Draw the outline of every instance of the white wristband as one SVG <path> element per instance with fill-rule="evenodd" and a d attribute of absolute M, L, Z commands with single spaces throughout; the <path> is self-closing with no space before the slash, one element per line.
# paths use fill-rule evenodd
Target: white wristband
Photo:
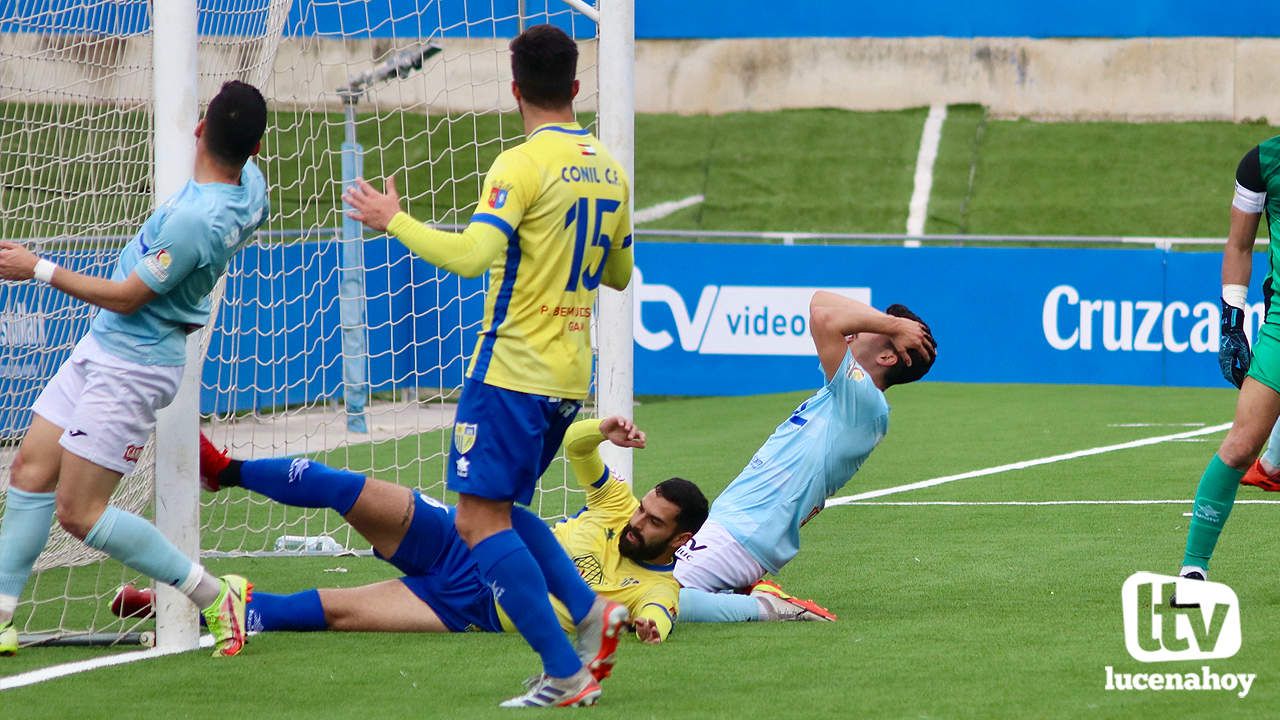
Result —
<path fill-rule="evenodd" d="M 1246 308 L 1247 296 L 1247 286 L 1235 284 L 1224 284 L 1222 287 L 1222 298 L 1225 303 L 1234 307 L 1242 309 Z"/>
<path fill-rule="evenodd" d="M 55 271 L 58 267 L 56 264 L 46 259 L 39 259 L 36 264 L 33 273 L 34 279 L 47 284 L 51 282 Z"/>

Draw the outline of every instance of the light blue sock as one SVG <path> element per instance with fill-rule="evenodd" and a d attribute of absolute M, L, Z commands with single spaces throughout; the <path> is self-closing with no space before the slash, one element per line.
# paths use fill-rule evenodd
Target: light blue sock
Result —
<path fill-rule="evenodd" d="M 731 593 L 715 593 L 689 588 L 681 588 L 679 595 L 679 620 L 683 622 L 736 622 L 759 621 L 761 613 L 761 604 L 754 596 Z"/>
<path fill-rule="evenodd" d="M 158 581 L 178 588 L 188 594 L 192 588 L 183 586 L 189 584 L 193 586 L 200 576 L 193 571 L 197 566 L 171 543 L 154 525 L 143 518 L 109 505 L 84 540 L 86 545 L 103 551 L 121 563 Z"/>
<path fill-rule="evenodd" d="M 21 594 L 36 560 L 48 541 L 55 504 L 55 493 L 32 493 L 9 487 L 3 520 L 0 524 L 0 595 L 18 598 Z"/>
<path fill-rule="evenodd" d="M 1280 467 L 1280 422 L 1277 422 L 1273 428 L 1265 451 L 1262 457 L 1271 467 Z"/>

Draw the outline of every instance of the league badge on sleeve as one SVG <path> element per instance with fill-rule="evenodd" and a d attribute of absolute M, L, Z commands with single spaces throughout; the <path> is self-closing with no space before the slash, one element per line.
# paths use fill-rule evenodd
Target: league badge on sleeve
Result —
<path fill-rule="evenodd" d="M 474 445 L 478 430 L 478 424 L 474 423 L 455 423 L 454 428 L 454 444 L 459 454 L 465 455 Z"/>
<path fill-rule="evenodd" d="M 488 204 L 491 209 L 500 209 L 504 207 L 508 197 L 509 189 L 501 186 L 496 186 L 491 189 L 488 200 Z"/>
<path fill-rule="evenodd" d="M 857 382 L 862 381 L 865 377 L 865 373 L 861 367 L 855 362 L 851 362 L 846 372 L 847 377 Z"/>

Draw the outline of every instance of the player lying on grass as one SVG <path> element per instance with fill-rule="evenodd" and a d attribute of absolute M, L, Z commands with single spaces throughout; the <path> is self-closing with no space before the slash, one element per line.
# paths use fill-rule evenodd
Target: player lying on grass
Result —
<path fill-rule="evenodd" d="M 340 513 L 373 546 L 375 553 L 405 573 L 405 577 L 355 588 L 308 590 L 290 595 L 256 592 L 247 609 L 250 630 L 427 632 L 512 631 L 512 625 L 454 527 L 454 508 L 401 486 L 302 459 L 231 460 L 201 436 L 201 475 L 208 490 L 235 485 L 296 507 L 328 507 Z M 657 644 L 668 636 L 678 612 L 678 586 L 672 574 L 674 550 L 688 541 L 707 517 L 708 501 L 694 483 L 678 478 L 666 479 L 638 501 L 628 486 L 605 466 L 596 447 L 605 440 L 622 447 L 644 448 L 646 436 L 627 419 L 615 417 L 575 422 L 566 432 L 565 447 L 572 473 L 586 491 L 586 506 L 577 514 L 556 524 L 552 533 L 593 591 L 628 608 L 639 640 Z M 125 615 L 149 614 L 150 592 L 125 589 L 113 603 L 113 611 Z M 575 628 L 567 609 L 557 601 L 553 603 L 560 625 L 568 632 Z M 515 523 L 543 523 L 541 519 L 521 507 L 512 514 Z M 601 679 L 611 672 L 611 659 L 592 671 Z"/>
<path fill-rule="evenodd" d="M 799 529 L 823 509 L 825 501 L 849 481 L 887 432 L 889 408 L 883 393 L 890 387 L 919 380 L 931 369 L 937 348 L 927 325 L 903 305 L 892 305 L 883 313 L 860 302 L 821 290 L 810 299 L 810 330 L 827 384 L 802 403 L 772 434 L 740 474 L 713 503 L 708 520 L 687 545 L 677 551 L 676 579 L 681 583 L 682 618 L 687 621 L 834 620 L 835 616 L 813 602 L 796 600 L 763 579 L 766 573 L 776 573 L 799 552 Z M 763 602 L 771 595 L 790 601 L 788 606 Z M 732 594 L 750 587 L 752 595 Z"/>
<path fill-rule="evenodd" d="M 33 278 L 99 308 L 87 333 L 33 403 L 33 419 L 14 460 L 0 537 L 0 656 L 17 652 L 17 633 L 11 620 L 34 563 L 48 540 L 55 505 L 59 524 L 72 536 L 141 573 L 178 589 L 201 609 L 217 644 L 214 655 L 235 655 L 244 642 L 243 605 L 250 589 L 242 577 L 213 578 L 197 561 L 187 557 L 146 519 L 108 503 L 123 476 L 133 471 L 156 424 L 156 411 L 172 403 L 183 374 L 188 334 L 207 323 L 212 308 L 208 296 L 230 260 L 268 216 L 265 178 L 249 159 L 258 152 L 267 117 L 266 103 L 256 87 L 233 81 L 223 85 L 195 129 L 195 159 L 191 179 L 152 213 L 132 240 L 121 249 L 111 279 L 90 276 L 57 266 L 14 243 L 0 242 L 0 279 L 21 281 Z"/>

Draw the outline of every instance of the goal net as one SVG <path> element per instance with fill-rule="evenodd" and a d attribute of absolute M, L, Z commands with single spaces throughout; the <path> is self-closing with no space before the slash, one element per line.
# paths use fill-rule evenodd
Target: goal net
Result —
<path fill-rule="evenodd" d="M 476 203 L 485 170 L 498 153 L 522 140 L 523 128 L 511 96 L 507 42 L 525 26 L 551 21 L 579 40 L 581 92 L 576 105 L 584 124 L 593 124 L 597 102 L 596 23 L 560 0 L 459 0 L 200 0 L 198 98 L 206 103 L 225 79 L 241 79 L 261 87 L 272 109 L 259 163 L 268 180 L 272 214 L 254 242 L 233 259 L 224 285 L 215 294 L 216 315 L 200 339 L 205 350 L 199 404 L 203 432 L 238 458 L 302 455 L 446 497 L 443 481 L 454 407 L 482 316 L 484 280 L 450 276 L 417 259 L 396 242 L 344 220 L 340 196 L 344 182 L 359 173 L 379 184 L 394 174 L 409 213 L 442 226 L 465 224 Z M 19 0 L 0 9 L 0 238 L 20 241 L 67 267 L 103 276 L 153 207 L 154 165 L 164 152 L 152 144 L 152 35 L 148 0 Z M 93 309 L 35 283 L 0 283 L 0 505 L 34 398 L 87 329 Z M 150 582 L 70 538 L 55 525 L 14 619 L 25 637 L 103 633 L 112 638 L 151 629 L 148 621 L 117 619 L 106 604 L 120 584 Z M 288 509 L 234 488 L 203 497 L 200 536 L 204 557 L 367 551 L 368 545 L 331 511 Z M 144 450 L 138 471 L 122 482 L 113 503 L 153 518 L 154 441 Z M 547 519 L 569 514 L 582 503 L 562 464 L 545 475 L 534 508 Z"/>

